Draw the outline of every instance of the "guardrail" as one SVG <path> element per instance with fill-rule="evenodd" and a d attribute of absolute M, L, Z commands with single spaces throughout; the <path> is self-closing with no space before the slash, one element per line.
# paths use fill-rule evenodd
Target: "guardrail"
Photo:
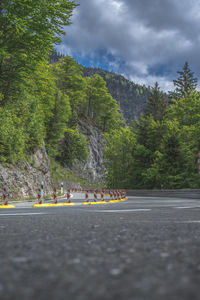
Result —
<path fill-rule="evenodd" d="M 200 189 L 174 189 L 170 190 L 126 190 L 127 196 L 133 196 L 152 197 L 162 197 L 179 198 L 196 199 L 200 199 Z"/>

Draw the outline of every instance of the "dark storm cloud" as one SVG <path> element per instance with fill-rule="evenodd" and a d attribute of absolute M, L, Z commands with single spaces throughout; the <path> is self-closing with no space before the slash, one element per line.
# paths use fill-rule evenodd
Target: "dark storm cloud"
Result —
<path fill-rule="evenodd" d="M 183 66 L 185 61 L 188 61 L 193 71 L 199 72 L 200 68 L 199 52 L 200 52 L 200 0 L 138 0 L 80 0 L 80 6 L 76 8 L 72 20 L 73 24 L 65 29 L 67 34 L 58 50 L 77 58 L 80 61 L 87 61 L 90 66 L 107 66 L 107 69 L 118 72 L 122 74 L 136 82 L 153 85 L 156 79 L 165 90 L 169 89 L 176 73 Z"/>

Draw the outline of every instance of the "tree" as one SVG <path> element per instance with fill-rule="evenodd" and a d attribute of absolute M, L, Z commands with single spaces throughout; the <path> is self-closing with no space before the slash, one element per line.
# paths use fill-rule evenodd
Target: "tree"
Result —
<path fill-rule="evenodd" d="M 133 129 L 135 133 L 136 137 L 136 144 L 133 159 L 132 169 L 130 181 L 131 181 L 132 187 L 137 188 L 148 188 L 150 189 L 155 187 L 157 183 L 157 180 L 151 176 L 147 176 L 147 173 L 154 163 L 155 158 L 156 156 L 156 152 L 159 151 L 161 142 L 163 137 L 163 122 L 155 121 L 152 115 L 148 116 L 144 116 L 142 115 L 135 125 Z"/>
<path fill-rule="evenodd" d="M 180 75 L 177 80 L 173 80 L 173 83 L 176 88 L 175 89 L 173 92 L 169 92 L 169 97 L 171 98 L 178 99 L 183 98 L 187 95 L 191 93 L 190 92 L 195 90 L 196 88 L 198 79 L 194 77 L 194 72 L 191 72 L 188 62 L 186 61 L 183 68 L 183 71 L 180 71 L 176 72 Z"/>
<path fill-rule="evenodd" d="M 173 101 L 175 102 L 167 109 L 165 119 L 161 122 L 155 121 L 152 116 L 145 118 L 141 118 L 135 129 L 136 135 L 136 145 L 133 158 L 132 175 L 132 186 L 136 188 L 198 188 L 200 181 L 200 176 L 198 175 L 196 157 L 200 147 L 200 139 L 199 135 L 200 129 L 200 123 L 199 119 L 200 111 L 200 95 L 196 92 L 192 92 L 184 97 Z"/>
<path fill-rule="evenodd" d="M 93 76 L 86 78 L 87 82 L 87 88 L 86 92 L 87 98 L 87 116 L 96 122 L 96 125 L 100 127 L 103 131 L 107 131 L 118 128 L 122 125 L 121 117 L 119 111 L 119 107 L 116 101 L 108 92 L 106 85 L 106 83 L 101 76 L 96 74 Z"/>
<path fill-rule="evenodd" d="M 68 128 L 67 130 L 66 128 L 64 139 L 60 142 L 59 147 L 59 151 L 56 157 L 61 163 L 63 165 L 67 165 L 71 167 L 75 160 L 76 159 L 80 160 L 85 161 L 87 160 L 89 155 L 88 144 L 86 137 L 82 134 L 77 131 L 79 130 L 73 130 L 75 129 Z"/>
<path fill-rule="evenodd" d="M 59 43 L 61 40 L 59 36 L 65 33 L 62 27 L 70 24 L 70 18 L 73 9 L 76 5 L 72 1 L 66 0 L 39 0 L 35 1 L 31 0 L 17 0 L 13 1 L 7 0 L 1 0 L 0 5 L 0 90 L 4 97 L 1 105 L 5 104 L 10 98 L 15 99 L 20 90 L 20 82 L 26 82 L 26 74 L 31 72 L 36 67 L 37 63 L 47 57 L 53 45 Z"/>
<path fill-rule="evenodd" d="M 167 105 L 167 101 L 165 96 L 163 92 L 161 92 L 159 86 L 157 82 L 156 82 L 154 87 L 151 92 L 148 98 L 146 106 L 144 111 L 146 116 L 152 115 L 155 121 L 161 121 L 164 117 L 166 110 Z"/>
<path fill-rule="evenodd" d="M 74 119 L 78 119 L 78 116 L 85 113 L 84 108 L 86 109 L 86 80 L 82 75 L 83 71 L 83 67 L 79 64 L 73 59 L 69 56 L 60 59 L 60 63 L 53 67 L 56 78 L 57 87 L 64 93 L 69 96 L 71 108 L 72 110 L 72 116 L 73 120 L 70 120 L 72 124 Z"/>
<path fill-rule="evenodd" d="M 52 116 L 50 119 L 47 129 L 47 133 L 46 140 L 48 153 L 52 155 L 52 156 L 56 156 L 58 152 L 58 145 L 62 140 L 64 137 L 65 133 L 67 130 L 67 124 L 69 117 L 71 113 L 71 109 L 69 99 L 70 98 L 59 90 L 58 89 L 55 95 L 55 98 Z"/>
<path fill-rule="evenodd" d="M 130 188 L 130 180 L 132 169 L 131 167 L 133 163 L 133 157 L 136 140 L 135 139 L 135 135 L 129 126 L 124 128 L 118 129 L 113 130 L 109 133 L 104 134 L 104 137 L 106 145 L 104 151 L 105 164 L 106 170 L 104 178 L 105 178 L 107 186 L 110 188 Z"/>

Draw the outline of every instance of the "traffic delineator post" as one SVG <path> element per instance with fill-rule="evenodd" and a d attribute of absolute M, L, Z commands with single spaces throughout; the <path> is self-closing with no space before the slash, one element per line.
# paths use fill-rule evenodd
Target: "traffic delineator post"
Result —
<path fill-rule="evenodd" d="M 111 203 L 115 202 L 113 198 L 114 198 L 114 192 L 112 191 L 110 191 L 110 199 L 109 203 Z"/>
<path fill-rule="evenodd" d="M 86 190 L 85 193 L 85 200 L 82 204 L 82 205 L 101 204 L 113 203 L 126 200 L 125 191 L 120 190 L 104 191 L 106 190 L 99 191 L 101 190 L 96 190 L 90 191 L 91 193 L 93 192 L 94 197 L 94 201 L 90 201 L 89 198 L 89 190 Z M 40 197 L 38 197 L 38 204 L 32 205 L 35 207 L 59 207 L 64 206 L 75 205 L 75 203 L 71 203 L 70 196 L 71 198 L 70 190 L 71 189 L 67 190 L 67 202 L 63 203 L 56 203 L 58 202 L 43 204 L 42 205 Z M 109 201 L 105 201 L 105 196 L 104 192 L 107 193 L 109 192 L 110 198 L 110 200 Z M 98 197 L 99 193 L 100 195 L 100 199 L 98 202 Z M 55 195 L 55 188 L 54 190 L 54 195 Z M 40 193 L 37 194 L 40 196 Z M 55 196 L 54 196 L 54 200 L 55 200 Z M 98 193 L 98 195 L 97 196 L 97 191 Z"/>
<path fill-rule="evenodd" d="M 97 194 L 95 190 L 94 193 L 94 202 L 97 202 Z"/>
<path fill-rule="evenodd" d="M 57 204 L 58 203 L 57 199 L 56 188 L 54 188 L 53 192 L 54 204 Z"/>
<path fill-rule="evenodd" d="M 94 201 L 89 204 L 97 204 L 98 203 L 97 199 L 98 201 L 97 197 L 97 193 L 95 189 L 94 194 Z"/>
<path fill-rule="evenodd" d="M 121 200 L 119 201 L 124 201 L 125 199 L 124 200 L 124 195 L 123 191 L 120 191 Z"/>
<path fill-rule="evenodd" d="M 8 205 L 7 194 L 6 188 L 4 186 L 3 191 L 3 199 L 4 205 Z"/>
<path fill-rule="evenodd" d="M 71 196 L 70 193 L 70 189 L 68 189 L 67 192 L 67 203 L 70 204 L 71 203 L 70 196 Z"/>
<path fill-rule="evenodd" d="M 44 207 L 44 204 L 46 206 L 46 204 L 45 204 L 42 203 L 41 192 L 41 188 L 38 188 L 38 189 L 37 193 L 38 203 L 35 204 L 31 207 Z"/>
<path fill-rule="evenodd" d="M 38 204 L 42 204 L 41 191 L 40 187 L 39 189 L 38 187 L 38 196 L 37 194 L 38 198 Z"/>
<path fill-rule="evenodd" d="M 15 206 L 13 205 L 8 205 L 7 192 L 6 188 L 4 186 L 2 195 L 3 199 L 3 204 L 0 205 L 0 209 L 15 208 Z"/>
<path fill-rule="evenodd" d="M 101 200 L 96 202 L 96 204 L 107 204 L 107 203 L 104 199 L 104 195 L 103 191 L 101 192 L 100 193 Z"/>
<path fill-rule="evenodd" d="M 74 203 L 71 203 L 70 198 L 70 190 L 68 190 L 67 195 L 68 202 L 66 203 L 58 203 L 57 199 L 56 188 L 54 188 L 53 193 L 53 195 L 54 203 L 42 203 L 41 194 L 41 190 L 39 187 L 38 192 L 38 203 L 34 204 L 32 207 L 61 207 L 74 205 Z"/>
<path fill-rule="evenodd" d="M 122 201 L 125 201 L 126 199 L 126 191 L 124 190 L 122 190 Z"/>
<path fill-rule="evenodd" d="M 104 199 L 104 192 L 102 191 L 100 195 L 101 195 L 101 202 L 102 202 L 106 201 Z"/>
<path fill-rule="evenodd" d="M 117 191 L 114 191 L 113 194 L 113 202 L 112 200 L 113 203 L 118 202 L 119 202 L 118 197 Z"/>
<path fill-rule="evenodd" d="M 114 203 L 119 201 L 116 199 L 116 191 L 111 191 L 111 194 L 109 203 Z"/>
<path fill-rule="evenodd" d="M 82 203 L 82 205 L 88 205 L 92 203 L 88 201 L 90 200 L 89 199 L 88 190 L 86 190 L 85 195 L 85 202 Z"/>

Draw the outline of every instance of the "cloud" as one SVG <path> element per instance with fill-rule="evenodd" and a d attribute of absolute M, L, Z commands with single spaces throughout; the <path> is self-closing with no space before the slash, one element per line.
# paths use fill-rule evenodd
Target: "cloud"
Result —
<path fill-rule="evenodd" d="M 66 35 L 63 39 L 62 44 L 58 47 L 59 51 L 70 55 L 80 62 L 86 65 L 96 67 L 101 67 L 124 75 L 129 79 L 149 85 L 153 85 L 153 80 L 158 81 L 161 87 L 166 90 L 172 86 L 172 80 L 177 77 L 176 71 L 181 69 L 187 60 L 191 68 L 198 77 L 200 66 L 199 54 L 200 50 L 200 0 L 184 0 L 180 1 L 176 0 L 106 0 L 80 0 L 80 5 L 75 10 L 72 19 L 73 24 L 66 28 Z"/>

